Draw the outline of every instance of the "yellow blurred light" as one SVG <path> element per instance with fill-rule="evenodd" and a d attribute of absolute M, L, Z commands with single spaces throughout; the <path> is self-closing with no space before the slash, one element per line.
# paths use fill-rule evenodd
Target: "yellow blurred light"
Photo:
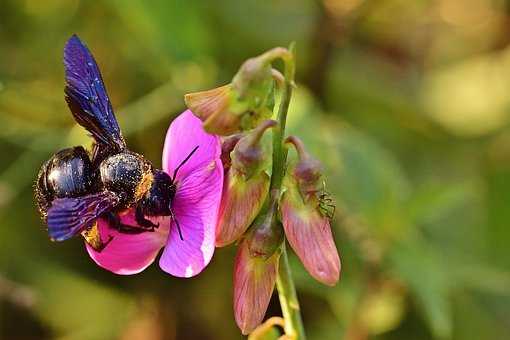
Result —
<path fill-rule="evenodd" d="M 461 26 L 470 26 L 483 24 L 494 19 L 497 15 L 497 13 L 493 7 L 491 1 L 483 0 L 442 0 L 438 7 L 439 16 L 446 22 L 452 25 Z"/>
<path fill-rule="evenodd" d="M 175 338 L 175 324 L 172 322 L 175 318 L 173 310 L 166 308 L 166 312 L 173 316 L 165 320 L 165 325 L 163 322 L 163 316 L 160 310 L 161 306 L 155 296 L 145 295 L 138 302 L 136 311 L 123 329 L 122 333 L 118 339 L 123 340 L 148 339 L 155 340 L 164 339 L 165 331 L 172 335 L 171 339 Z M 167 322 L 170 321 L 170 326 Z M 165 330 L 163 328 L 164 325 Z"/>
<path fill-rule="evenodd" d="M 457 135 L 480 135 L 494 131 L 510 120 L 510 97 L 508 91 L 510 87 L 510 49 L 499 53 L 479 56 L 462 62 L 447 68 L 432 71 L 430 76 L 425 81 L 423 92 L 424 105 L 429 115 L 438 122 Z"/>
<path fill-rule="evenodd" d="M 363 301 L 360 307 L 359 315 L 362 322 L 370 334 L 380 334 L 396 328 L 400 323 L 404 315 L 405 309 L 405 299 L 404 292 L 395 284 L 387 282 L 378 290 L 370 293 Z"/>
<path fill-rule="evenodd" d="M 347 14 L 355 9 L 361 4 L 363 0 L 324 0 L 324 5 L 327 10 L 334 16 L 341 16 Z"/>

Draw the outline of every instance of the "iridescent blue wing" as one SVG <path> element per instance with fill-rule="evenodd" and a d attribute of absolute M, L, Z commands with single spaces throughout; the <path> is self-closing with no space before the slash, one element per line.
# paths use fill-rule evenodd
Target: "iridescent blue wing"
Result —
<path fill-rule="evenodd" d="M 48 209 L 47 222 L 49 235 L 52 240 L 57 241 L 64 241 L 76 235 L 85 229 L 91 226 L 94 221 L 102 214 L 113 209 L 119 203 L 119 199 L 114 193 L 107 191 L 76 198 L 62 198 L 56 199 L 52 202 L 52 206 Z"/>
<path fill-rule="evenodd" d="M 67 103 L 76 121 L 92 134 L 97 143 L 115 151 L 122 151 L 125 147 L 125 142 L 123 138 L 98 67 L 92 55 L 88 49 L 75 34 L 68 41 L 64 49 L 64 59 L 66 83 L 65 92 Z"/>

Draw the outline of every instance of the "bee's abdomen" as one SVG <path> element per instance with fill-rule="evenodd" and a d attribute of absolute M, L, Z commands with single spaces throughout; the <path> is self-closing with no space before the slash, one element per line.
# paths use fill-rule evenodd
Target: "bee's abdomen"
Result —
<path fill-rule="evenodd" d="M 64 149 L 55 154 L 49 162 L 46 176 L 48 188 L 53 192 L 54 196 L 58 198 L 67 197 L 77 197 L 88 193 L 92 185 L 93 173 L 91 162 L 86 151 L 80 146 L 72 148 Z"/>
<path fill-rule="evenodd" d="M 61 150 L 52 156 L 48 161 L 44 163 L 39 172 L 36 184 L 36 198 L 39 209 L 44 218 L 47 209 L 51 206 L 51 201 L 56 198 L 77 197 L 87 194 L 91 190 L 94 176 L 94 172 L 88 155 L 83 147 L 80 146 Z"/>

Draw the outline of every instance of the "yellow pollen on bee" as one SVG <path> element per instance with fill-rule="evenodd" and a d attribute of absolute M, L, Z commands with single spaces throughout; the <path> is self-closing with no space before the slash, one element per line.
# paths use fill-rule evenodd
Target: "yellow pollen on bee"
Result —
<path fill-rule="evenodd" d="M 135 192 L 135 199 L 136 201 L 140 200 L 151 187 L 154 179 L 153 175 L 151 171 L 145 171 L 140 182 L 137 186 Z"/>
<path fill-rule="evenodd" d="M 97 222 L 95 222 L 91 227 L 86 229 L 87 230 L 82 231 L 81 235 L 83 236 L 87 244 L 89 244 L 92 248 L 97 250 L 101 247 L 102 243 L 99 232 L 97 224 Z"/>

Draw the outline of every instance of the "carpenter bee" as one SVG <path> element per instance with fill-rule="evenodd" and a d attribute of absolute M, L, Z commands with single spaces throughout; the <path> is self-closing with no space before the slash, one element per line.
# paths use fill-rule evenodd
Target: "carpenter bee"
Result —
<path fill-rule="evenodd" d="M 150 162 L 141 155 L 131 151 L 127 147 L 116 119 L 99 70 L 94 58 L 88 49 L 75 34 L 68 41 L 64 49 L 64 58 L 66 85 L 65 90 L 65 99 L 76 122 L 87 130 L 94 139 L 91 155 L 81 146 L 64 149 L 54 154 L 40 169 L 35 186 L 35 196 L 40 213 L 47 225 L 50 238 L 55 241 L 63 241 L 81 233 L 87 242 L 97 251 L 101 251 L 113 238 L 103 242 L 98 234 L 96 220 L 102 218 L 108 219 L 110 227 L 124 233 L 137 233 L 154 231 L 159 226 L 146 217 L 170 216 L 175 222 L 182 240 L 181 230 L 172 210 L 172 201 L 175 195 L 176 187 L 174 180 L 178 170 L 192 155 L 198 147 L 194 148 L 175 170 L 172 177 L 163 171 L 154 168 Z M 134 208 L 137 226 L 122 224 L 118 213 L 129 208 Z"/>

